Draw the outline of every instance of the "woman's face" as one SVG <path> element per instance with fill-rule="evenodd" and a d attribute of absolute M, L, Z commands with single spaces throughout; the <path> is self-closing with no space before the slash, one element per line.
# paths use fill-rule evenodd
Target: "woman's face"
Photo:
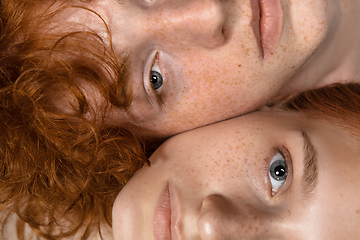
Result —
<path fill-rule="evenodd" d="M 184 239 L 265 239 L 298 240 L 358 239 L 360 235 L 360 174 L 359 147 L 349 133 L 328 122 L 309 119 L 298 113 L 274 112 L 258 112 L 177 135 L 166 142 L 150 157 L 151 167 L 145 166 L 134 176 L 117 197 L 113 209 L 113 231 L 116 240 L 137 239 L 175 240 Z"/>
<path fill-rule="evenodd" d="M 271 98 L 294 76 L 316 51 L 320 45 L 332 32 L 337 13 L 334 1 L 324 0 L 204 0 L 107 0 L 94 1 L 90 7 L 103 17 L 109 26 L 115 52 L 120 55 L 129 54 L 130 81 L 134 94 L 134 100 L 129 112 L 133 119 L 140 123 L 144 134 L 156 136 L 166 136 L 217 121 L 237 116 L 255 109 Z M 96 15 L 79 9 L 73 16 L 75 21 L 88 24 L 100 32 L 103 27 Z M 120 111 L 111 114 L 111 122 L 117 124 L 128 117 Z"/>

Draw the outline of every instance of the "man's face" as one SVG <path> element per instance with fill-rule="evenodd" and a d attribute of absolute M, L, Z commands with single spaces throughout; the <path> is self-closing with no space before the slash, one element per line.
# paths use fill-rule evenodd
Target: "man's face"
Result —
<path fill-rule="evenodd" d="M 257 112 L 178 135 L 165 142 L 150 158 L 151 166 L 145 166 L 132 178 L 119 194 L 113 208 L 113 232 L 116 240 L 139 239 L 250 239 L 317 240 L 358 239 L 360 235 L 359 225 L 360 221 L 360 186 L 360 168 L 358 144 L 354 137 L 334 123 L 310 119 L 298 113 L 272 112 Z"/>
<path fill-rule="evenodd" d="M 257 108 L 276 95 L 281 88 L 294 76 L 309 59 L 328 36 L 333 23 L 331 20 L 336 11 L 330 11 L 329 3 L 325 0 L 260 0 L 223 0 L 178 0 L 174 1 L 164 0 L 145 1 L 141 0 L 108 0 L 93 2 L 87 6 L 97 12 L 109 26 L 113 48 L 120 58 L 125 54 L 129 55 L 128 61 L 130 74 L 130 82 L 134 96 L 132 105 L 128 112 L 132 119 L 140 124 L 143 134 L 154 136 L 166 136 L 204 125 L 244 114 Z M 72 13 L 73 21 L 81 22 L 99 32 L 104 32 L 102 23 L 95 14 L 81 9 Z M 111 112 L 108 119 L 111 124 L 118 124 L 124 121 L 124 114 L 120 111 Z"/>

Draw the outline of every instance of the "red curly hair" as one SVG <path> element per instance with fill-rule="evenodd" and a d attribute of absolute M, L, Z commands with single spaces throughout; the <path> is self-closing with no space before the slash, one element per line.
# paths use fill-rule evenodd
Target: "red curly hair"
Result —
<path fill-rule="evenodd" d="M 127 79 L 126 59 L 118 60 L 114 54 L 108 40 L 89 30 L 76 30 L 76 26 L 58 31 L 54 18 L 65 9 L 72 7 L 84 8 L 86 1 L 59 0 L 50 1 L 34 0 L 30 1 L 16 0 L 1 0 L 0 5 L 0 150 L 0 205 L 2 230 L 11 215 L 17 214 L 17 235 L 19 239 L 25 239 L 23 226 L 28 225 L 37 235 L 47 239 L 59 239 L 73 236 L 81 229 L 82 239 L 86 239 L 95 231 L 99 232 L 103 223 L 111 226 L 111 211 L 113 202 L 121 188 L 129 179 L 146 161 L 143 142 L 125 126 L 111 127 L 103 123 L 109 108 L 128 109 L 131 103 L 131 93 Z M 101 110 L 96 110 L 87 99 L 84 85 L 93 87 L 107 103 Z M 104 79 L 110 77 L 111 81 Z"/>

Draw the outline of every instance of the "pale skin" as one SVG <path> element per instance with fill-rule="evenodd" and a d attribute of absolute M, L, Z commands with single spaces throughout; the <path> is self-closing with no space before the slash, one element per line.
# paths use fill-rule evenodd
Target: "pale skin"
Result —
<path fill-rule="evenodd" d="M 255 110 L 277 95 L 285 95 L 339 81 L 359 80 L 359 26 L 359 0 L 280 0 L 281 5 L 283 24 L 280 36 L 273 48 L 271 56 L 265 57 L 259 42 L 260 35 L 256 30 L 259 25 L 259 8 L 256 2 L 238 0 L 228 1 L 205 0 L 147 1 L 123 0 L 121 4 L 115 0 L 103 0 L 84 5 L 100 14 L 109 26 L 114 48 L 120 59 L 123 52 L 130 54 L 130 81 L 135 96 L 130 112 L 140 128 L 136 129 L 144 135 L 156 137 L 165 137 L 204 125 L 230 118 Z M 73 12 L 66 12 L 60 22 L 63 26 L 67 20 L 81 23 L 106 37 L 102 22 L 94 14 L 75 8 Z M 149 79 L 150 70 L 155 70 L 164 75 L 164 82 L 161 88 L 162 105 L 157 101 Z M 123 111 L 115 111 L 108 114 L 108 124 L 121 125 L 132 121 Z M 89 90 L 88 99 L 95 104 L 102 104 L 97 94 Z"/>
<path fill-rule="evenodd" d="M 113 208 L 113 230 L 115 240 L 141 239 L 177 239 L 242 239 L 321 240 L 358 239 L 360 235 L 360 189 L 359 185 L 360 173 L 359 149 L 354 137 L 347 131 L 338 127 L 334 121 L 310 119 L 303 114 L 271 110 L 251 114 L 198 129 L 175 136 L 169 140 L 156 151 L 150 159 L 151 167 L 145 166 L 135 175 L 119 194 Z M 160 202 L 165 190 L 169 197 L 170 214 L 167 228 L 162 227 L 161 221 L 156 222 Z M 269 174 L 274 156 L 287 164 L 287 176 L 280 180 L 275 179 Z M 304 166 L 310 159 L 316 159 L 308 169 Z M 311 181 L 303 180 L 311 175 L 315 180 Z M 278 152 L 282 153 L 279 159 Z"/>
<path fill-rule="evenodd" d="M 134 119 L 138 124 L 134 129 L 144 135 L 161 138 L 211 123 L 234 117 L 255 110 L 276 96 L 289 94 L 339 81 L 359 81 L 359 59 L 360 23 L 358 11 L 360 2 L 356 0 L 285 0 L 262 2 L 275 6 L 273 11 L 263 11 L 262 15 L 269 15 L 269 22 L 274 21 L 276 26 L 267 34 L 260 32 L 261 24 L 259 1 L 241 0 L 224 1 L 214 0 L 166 0 L 146 1 L 120 0 L 93 1 L 85 6 L 97 12 L 108 24 L 114 49 L 120 59 L 123 53 L 129 54 L 130 81 L 133 91 L 134 99 L 128 114 L 121 110 L 114 110 L 108 114 L 107 122 L 112 125 L 129 123 Z M 95 14 L 80 9 L 64 12 L 62 22 L 71 21 L 81 23 L 106 37 L 103 24 Z M 155 71 L 158 76 L 162 76 L 163 82 L 157 85 L 150 81 L 151 71 Z M 97 103 L 101 106 L 101 99 L 89 100 Z M 97 96 L 92 93 L 88 96 Z"/>

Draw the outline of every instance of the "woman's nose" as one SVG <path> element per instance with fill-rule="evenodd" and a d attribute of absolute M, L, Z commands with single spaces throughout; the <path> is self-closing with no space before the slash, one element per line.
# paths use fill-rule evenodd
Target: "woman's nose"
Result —
<path fill-rule="evenodd" d="M 158 4 L 162 6 L 154 6 L 154 10 L 148 19 L 148 25 L 153 32 L 159 38 L 165 41 L 170 41 L 175 44 L 184 44 L 185 47 L 192 44 L 199 44 L 209 48 L 214 48 L 224 43 L 224 26 L 226 21 L 227 15 L 224 7 L 219 0 L 168 0 Z"/>
<path fill-rule="evenodd" d="M 234 205 L 228 198 L 220 195 L 210 195 L 203 199 L 200 215 L 198 219 L 198 228 L 201 239 L 212 240 L 218 240 L 225 239 L 229 240 L 234 239 L 240 240 L 241 239 L 253 239 L 261 233 L 262 225 L 258 216 L 248 209 L 241 210 L 238 206 Z"/>

